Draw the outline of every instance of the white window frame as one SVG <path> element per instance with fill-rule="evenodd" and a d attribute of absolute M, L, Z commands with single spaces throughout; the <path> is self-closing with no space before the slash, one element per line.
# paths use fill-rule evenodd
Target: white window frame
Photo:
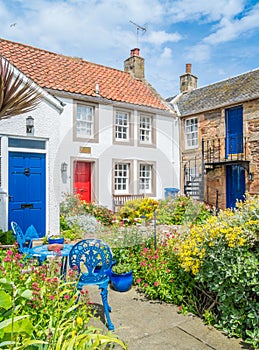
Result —
<path fill-rule="evenodd" d="M 114 165 L 114 194 L 127 194 L 129 193 L 130 175 L 130 163 L 116 161 Z"/>
<path fill-rule="evenodd" d="M 139 191 L 141 194 L 144 193 L 152 193 L 152 165 L 150 164 L 140 163 L 139 166 Z"/>
<path fill-rule="evenodd" d="M 128 142 L 130 137 L 130 116 L 128 112 L 121 111 L 117 110 L 116 112 L 115 119 L 115 140 L 117 141 L 124 142 Z"/>
<path fill-rule="evenodd" d="M 74 107 L 74 141 L 88 140 L 88 142 L 98 142 L 98 122 L 97 111 L 98 109 L 96 105 L 89 103 L 85 103 L 80 101 L 76 101 Z"/>
<path fill-rule="evenodd" d="M 139 127 L 139 142 L 142 144 L 152 144 L 152 127 L 153 129 L 152 120 L 152 116 L 143 114 L 140 114 Z"/>
<path fill-rule="evenodd" d="M 185 147 L 186 149 L 190 149 L 197 148 L 198 146 L 198 118 L 196 117 L 194 118 L 189 118 L 185 120 L 184 129 L 185 143 Z"/>

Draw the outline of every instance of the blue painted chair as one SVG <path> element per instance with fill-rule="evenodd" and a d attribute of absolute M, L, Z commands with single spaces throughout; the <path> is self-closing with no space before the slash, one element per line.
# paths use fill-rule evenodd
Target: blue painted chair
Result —
<path fill-rule="evenodd" d="M 78 274 L 79 279 L 77 285 L 77 289 L 81 291 L 84 286 L 91 285 L 96 285 L 99 287 L 107 323 L 109 330 L 114 330 L 114 326 L 110 318 L 109 312 L 111 312 L 111 308 L 108 303 L 108 292 L 109 276 L 107 271 L 111 268 L 112 262 L 112 253 L 110 247 L 106 243 L 101 240 L 95 239 L 85 239 L 75 244 L 72 248 L 70 252 L 69 259 L 69 264 L 71 269 L 77 269 L 79 276 Z"/>
<path fill-rule="evenodd" d="M 32 246 L 33 239 L 38 239 L 38 235 L 36 230 L 34 226 L 32 225 L 26 230 L 26 234 L 25 235 L 21 228 L 15 221 L 11 222 L 11 227 L 16 240 L 18 244 L 18 249 L 20 253 L 23 253 L 28 254 Z"/>

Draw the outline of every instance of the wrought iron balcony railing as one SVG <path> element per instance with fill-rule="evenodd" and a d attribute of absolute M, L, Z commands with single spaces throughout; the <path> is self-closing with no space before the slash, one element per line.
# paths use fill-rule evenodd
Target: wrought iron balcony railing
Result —
<path fill-rule="evenodd" d="M 204 165 L 211 165 L 229 162 L 238 161 L 247 161 L 247 140 L 243 136 L 237 135 L 238 136 L 220 138 L 212 139 L 202 140 L 202 154 L 204 161 Z"/>

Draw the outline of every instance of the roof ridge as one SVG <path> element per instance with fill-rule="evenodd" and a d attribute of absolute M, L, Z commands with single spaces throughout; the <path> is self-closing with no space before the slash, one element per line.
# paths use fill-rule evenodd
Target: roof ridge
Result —
<path fill-rule="evenodd" d="M 81 57 L 71 56 L 64 54 L 52 51 L 45 49 L 39 48 L 35 46 L 18 42 L 13 41 L 11 40 L 0 38 L 1 41 L 3 41 L 11 43 L 15 45 L 17 45 L 33 49 L 34 50 L 51 54 L 57 56 L 63 57 L 69 59 L 77 61 L 81 61 L 95 66 L 107 68 L 111 70 L 114 70 L 122 73 L 129 74 L 131 73 L 127 72 L 126 72 L 121 69 L 119 69 L 101 64 L 93 62 Z"/>
<path fill-rule="evenodd" d="M 237 75 L 226 78 L 223 79 L 216 82 L 211 83 L 203 86 L 201 86 L 191 91 L 188 92 L 191 93 L 191 92 L 206 88 L 210 86 L 216 85 L 222 83 L 226 81 L 232 80 L 247 74 L 252 73 L 256 71 L 259 71 L 259 67 L 254 69 L 253 69 L 243 73 L 237 74 Z"/>

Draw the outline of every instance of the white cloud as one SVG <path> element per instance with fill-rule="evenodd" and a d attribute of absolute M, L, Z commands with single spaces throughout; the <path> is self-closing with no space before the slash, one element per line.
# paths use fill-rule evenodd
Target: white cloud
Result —
<path fill-rule="evenodd" d="M 241 35 L 244 35 L 250 31 L 255 29 L 259 27 L 259 4 L 258 4 L 241 19 L 234 19 L 232 20 L 224 18 L 219 22 L 218 28 L 215 32 L 202 40 L 206 43 L 211 44 L 217 44 L 228 41 L 233 40 L 237 38 Z"/>
<path fill-rule="evenodd" d="M 186 58 L 190 60 L 192 62 L 204 62 L 209 60 L 211 56 L 211 50 L 209 46 L 204 44 L 199 44 L 189 48 L 187 55 L 186 53 Z"/>
<path fill-rule="evenodd" d="M 176 42 L 182 39 L 182 37 L 180 34 L 176 33 L 168 33 L 164 31 L 152 31 L 145 39 L 145 41 L 155 45 L 161 45 L 167 42 Z"/>
<path fill-rule="evenodd" d="M 169 10 L 170 13 L 174 22 L 200 20 L 207 22 L 215 21 L 219 20 L 223 17 L 231 18 L 242 11 L 244 3 L 244 0 L 219 0 L 215 1 L 201 0 L 178 0 L 174 2 L 173 1 L 172 6 Z"/>
<path fill-rule="evenodd" d="M 167 60 L 172 58 L 172 50 L 170 48 L 166 47 L 165 47 L 160 57 L 161 57 L 162 60 Z"/>

